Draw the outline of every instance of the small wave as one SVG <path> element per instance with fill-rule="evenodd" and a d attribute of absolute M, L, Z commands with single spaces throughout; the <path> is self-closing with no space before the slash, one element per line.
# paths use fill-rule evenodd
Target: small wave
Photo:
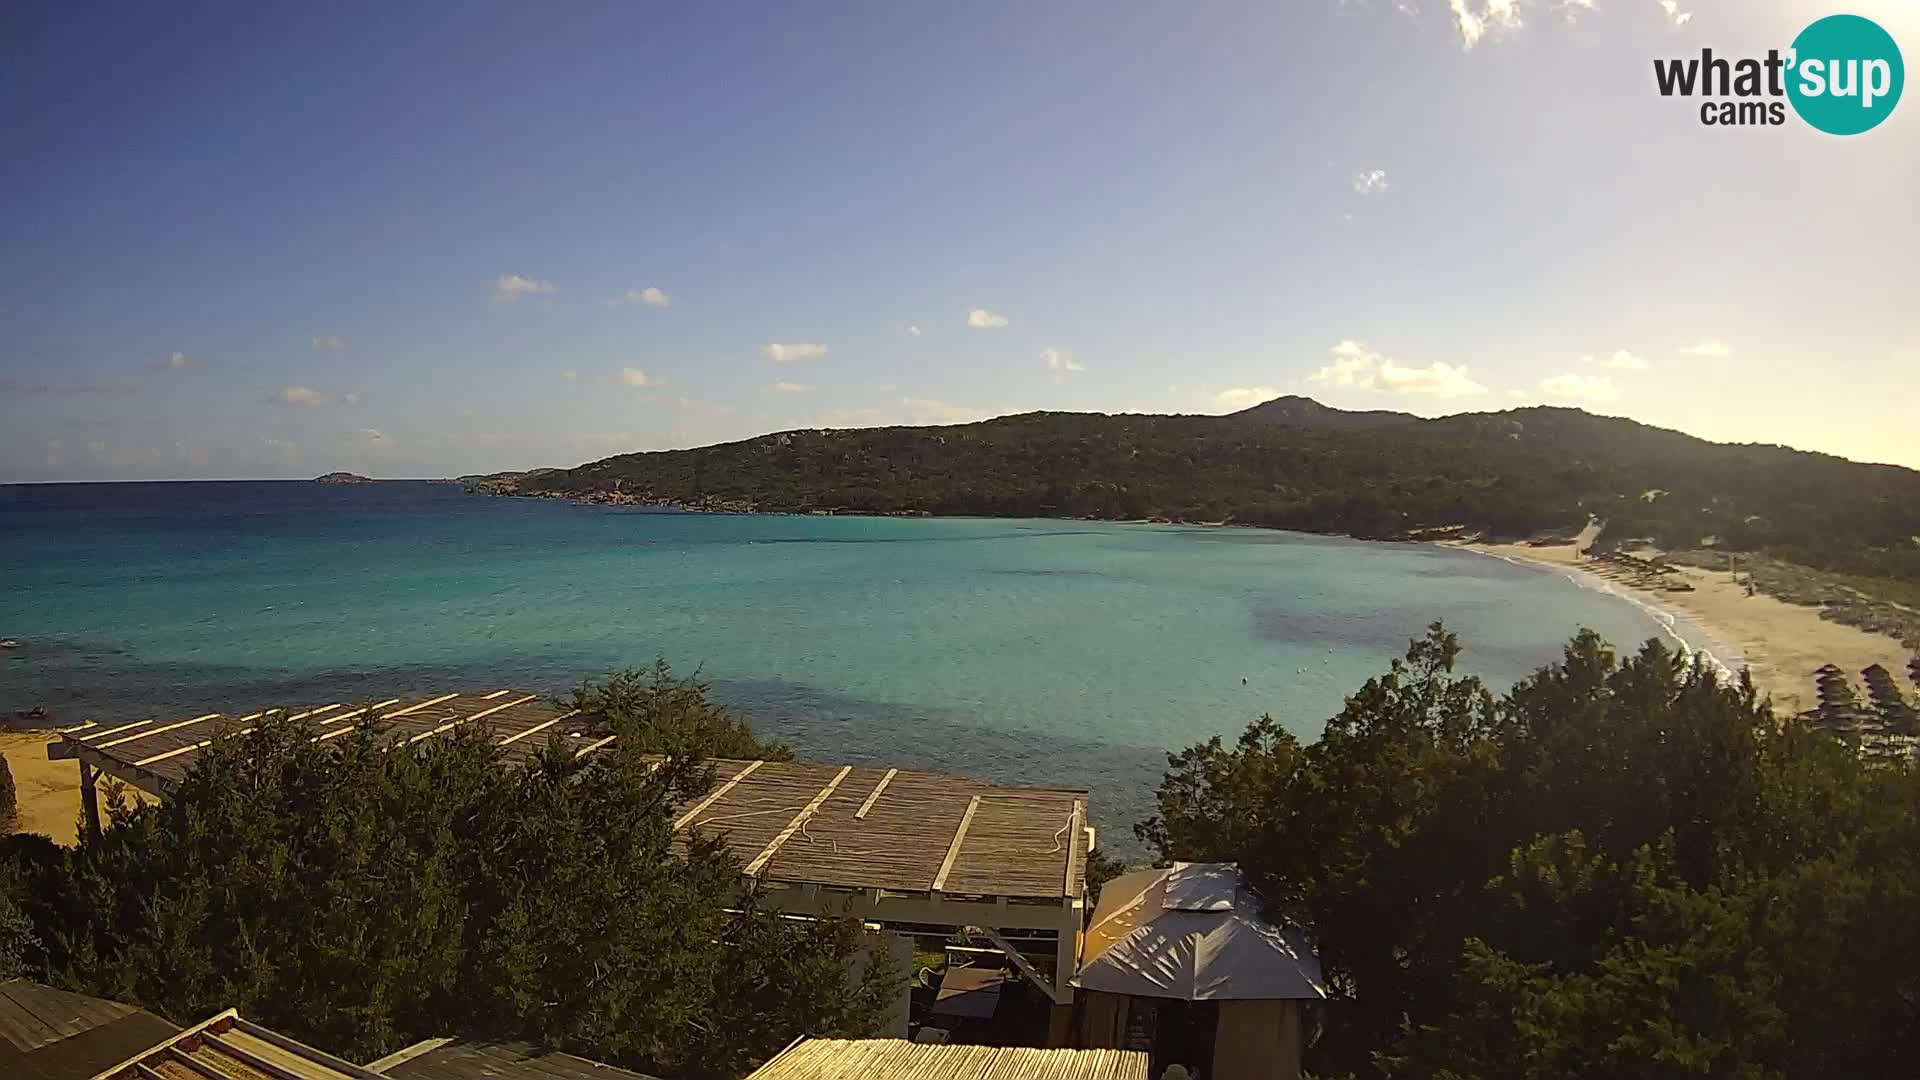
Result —
<path fill-rule="evenodd" d="M 1559 571 L 1569 581 L 1578 587 L 1611 596 L 1631 604 L 1649 616 L 1688 657 L 1704 660 L 1722 681 L 1732 683 L 1738 681 L 1734 665 L 1744 668 L 1744 657 L 1736 647 L 1709 636 L 1703 627 L 1631 592 L 1623 592 L 1607 580 L 1577 568 L 1568 568 L 1475 548 L 1457 548 L 1502 560 L 1508 563 L 1545 572 Z M 1681 630 L 1683 623 L 1693 631 L 1699 641 L 1691 640 Z"/>

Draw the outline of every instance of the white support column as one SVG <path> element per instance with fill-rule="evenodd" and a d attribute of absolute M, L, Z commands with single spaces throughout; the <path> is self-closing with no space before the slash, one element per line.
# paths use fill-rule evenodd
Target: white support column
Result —
<path fill-rule="evenodd" d="M 1056 968 L 1053 1000 L 1060 1005 L 1071 1005 L 1073 993 L 1072 980 L 1077 973 L 1081 935 L 1080 924 L 1081 907 L 1077 902 L 1066 905 L 1065 909 L 1069 919 L 1062 924 L 1056 948 Z"/>

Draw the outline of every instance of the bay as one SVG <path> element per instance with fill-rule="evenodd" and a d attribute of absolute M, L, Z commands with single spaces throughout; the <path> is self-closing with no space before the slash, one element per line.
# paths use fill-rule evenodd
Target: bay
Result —
<path fill-rule="evenodd" d="M 1129 825 L 1147 812 L 1167 752 L 1219 734 L 1230 739 L 1264 712 L 1309 740 L 1349 694 L 1438 618 L 1464 638 L 1464 666 L 1502 688 L 1548 661 L 1582 625 L 1627 648 L 1664 631 L 1641 609 L 1548 572 L 1432 545 L 1385 544 L 1261 530 L 1058 521 L 709 515 L 474 497 L 447 483 L 234 482 L 0 487 L 0 633 L 26 642 L 0 658 L 0 710 L 45 706 L 64 724 L 508 686 L 561 694 L 584 678 L 661 659 L 712 684 L 714 698 L 813 760 L 931 768 L 1008 782 L 1087 787 L 1106 842 L 1130 850 Z"/>

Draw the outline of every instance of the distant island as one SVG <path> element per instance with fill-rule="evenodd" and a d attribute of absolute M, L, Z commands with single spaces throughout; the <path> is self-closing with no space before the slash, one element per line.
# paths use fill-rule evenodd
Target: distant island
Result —
<path fill-rule="evenodd" d="M 316 477 L 314 482 L 324 484 L 364 484 L 375 482 L 370 478 L 349 472 L 335 471 Z"/>

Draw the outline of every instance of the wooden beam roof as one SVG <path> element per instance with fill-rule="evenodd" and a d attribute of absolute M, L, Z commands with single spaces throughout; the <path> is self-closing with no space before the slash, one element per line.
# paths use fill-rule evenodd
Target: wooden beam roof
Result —
<path fill-rule="evenodd" d="M 676 812 L 675 830 L 725 836 L 750 875 L 768 883 L 1056 903 L 1081 899 L 1084 889 L 1086 791 L 1009 787 L 916 770 L 765 761 L 715 760 L 716 786 Z M 291 714 L 312 725 L 316 742 L 331 741 L 367 723 L 395 746 L 417 745 L 456 731 L 482 730 L 509 760 L 522 760 L 558 739 L 583 758 L 616 742 L 600 718 L 545 704 L 535 694 L 498 689 L 390 698 L 367 706 L 333 703 Z M 191 770 L 200 753 L 220 737 L 250 732 L 268 712 L 203 712 L 176 720 L 82 725 L 48 748 L 50 757 L 74 757 L 141 789 L 163 797 Z"/>

